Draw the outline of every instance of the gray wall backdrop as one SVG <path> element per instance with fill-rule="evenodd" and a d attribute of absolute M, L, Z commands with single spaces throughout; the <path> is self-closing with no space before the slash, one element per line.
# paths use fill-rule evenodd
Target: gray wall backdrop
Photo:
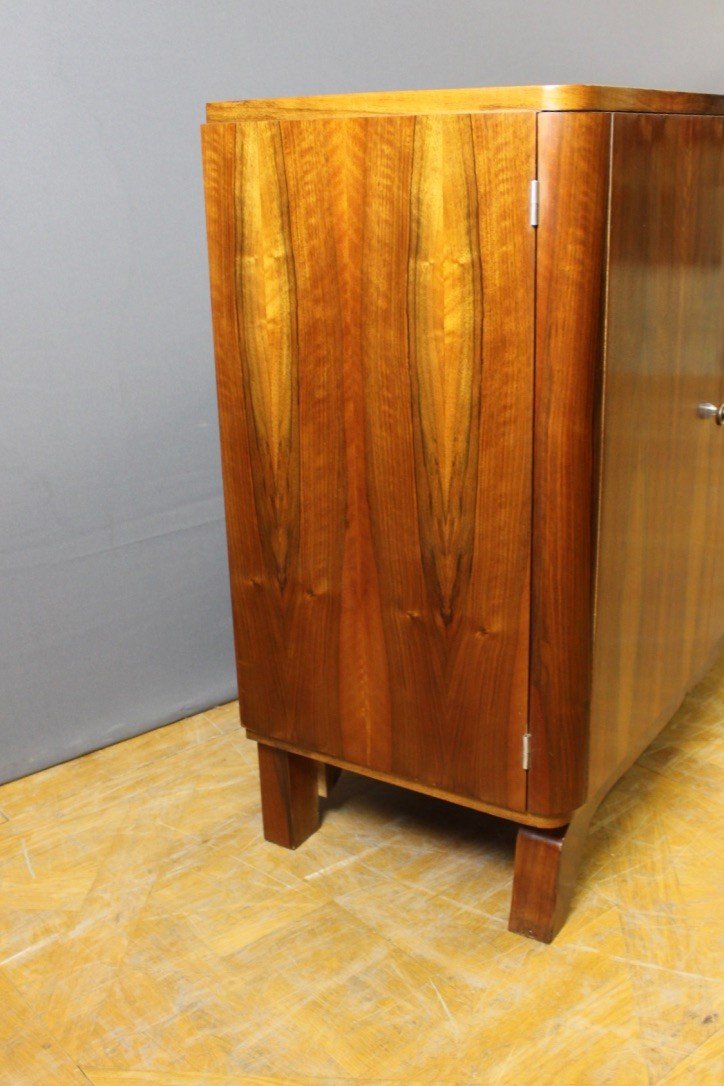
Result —
<path fill-rule="evenodd" d="M 12 778 L 232 698 L 235 692 L 213 377 L 198 131 L 205 100 L 349 90 L 517 83 L 588 82 L 720 91 L 724 9 L 721 0 L 608 0 L 607 4 L 552 0 L 542 3 L 482 0 L 87 0 L 0 0 L 0 300 L 0 779 Z"/>

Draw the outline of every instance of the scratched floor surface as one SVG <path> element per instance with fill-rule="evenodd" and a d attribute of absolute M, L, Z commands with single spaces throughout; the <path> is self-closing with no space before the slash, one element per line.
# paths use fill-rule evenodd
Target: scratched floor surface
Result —
<path fill-rule="evenodd" d="M 552 947 L 544 947 L 506 932 L 514 839 L 507 824 L 345 773 L 327 804 L 322 829 L 295 854 L 262 842 L 254 749 L 239 730 L 236 706 L 225 706 L 0 788 L 0 1082 L 9 1086 L 141 1086 L 254 1086 L 418 1083 L 472 1086 L 718 1085 L 722 1080 L 720 909 L 724 848 L 717 824 L 723 773 L 724 660 L 689 697 L 677 716 L 601 807 L 593 827 L 571 919 Z"/>

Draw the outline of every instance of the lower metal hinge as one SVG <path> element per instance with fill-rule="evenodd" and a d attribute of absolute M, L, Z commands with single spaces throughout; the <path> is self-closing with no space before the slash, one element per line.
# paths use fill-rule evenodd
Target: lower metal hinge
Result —
<path fill-rule="evenodd" d="M 538 227 L 539 215 L 539 181 L 535 179 L 530 182 L 530 224 L 534 227 Z"/>
<path fill-rule="evenodd" d="M 528 770 L 530 767 L 531 753 L 531 733 L 527 732 L 522 737 L 523 742 L 522 745 L 522 766 L 524 770 Z"/>

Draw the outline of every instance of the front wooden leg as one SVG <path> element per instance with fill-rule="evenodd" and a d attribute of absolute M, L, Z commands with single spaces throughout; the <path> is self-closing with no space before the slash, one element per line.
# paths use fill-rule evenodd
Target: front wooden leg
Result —
<path fill-rule="evenodd" d="M 513 888 L 508 930 L 549 944 L 563 925 L 567 917 L 588 828 L 594 806 L 580 808 L 569 824 L 558 829 L 548 830 L 525 826 L 519 827 L 516 844 Z"/>
<path fill-rule="evenodd" d="M 303 843 L 319 826 L 318 767 L 314 760 L 259 743 L 258 752 L 264 837 L 269 841 L 293 850 Z"/>

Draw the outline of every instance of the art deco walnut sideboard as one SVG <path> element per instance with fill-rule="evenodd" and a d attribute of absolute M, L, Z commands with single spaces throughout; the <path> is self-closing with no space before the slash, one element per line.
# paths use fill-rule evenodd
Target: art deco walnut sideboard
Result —
<path fill-rule="evenodd" d="M 510 929 L 549 942 L 565 918 L 587 822 L 606 792 L 661 728 L 717 653 L 724 627 L 722 587 L 715 564 L 724 524 L 724 352 L 722 296 L 724 96 L 583 86 L 540 86 L 344 95 L 210 104 L 203 139 L 212 304 L 241 719 L 258 746 L 265 837 L 294 849 L 318 826 L 318 766 L 347 768 L 518 822 Z"/>

